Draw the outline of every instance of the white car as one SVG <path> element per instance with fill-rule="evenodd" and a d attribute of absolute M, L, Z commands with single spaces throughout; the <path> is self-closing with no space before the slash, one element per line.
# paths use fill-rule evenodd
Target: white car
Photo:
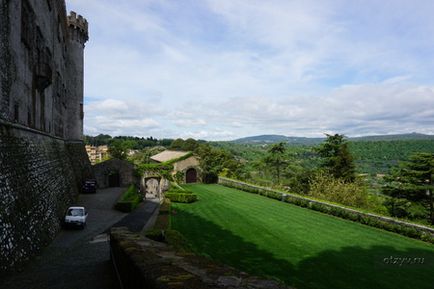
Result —
<path fill-rule="evenodd" d="M 83 207 L 73 206 L 75 207 L 69 207 L 66 213 L 64 221 L 66 226 L 71 225 L 78 226 L 82 228 L 86 227 L 86 221 L 88 214 L 85 208 Z"/>

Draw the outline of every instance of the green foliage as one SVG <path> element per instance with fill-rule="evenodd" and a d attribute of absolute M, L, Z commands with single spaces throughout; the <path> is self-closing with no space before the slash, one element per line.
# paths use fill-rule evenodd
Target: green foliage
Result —
<path fill-rule="evenodd" d="M 287 163 L 285 159 L 285 155 L 286 149 L 285 143 L 281 142 L 273 145 L 270 147 L 264 159 L 264 164 L 270 168 L 272 168 L 273 174 L 276 178 L 277 183 L 280 184 L 281 173 L 283 168 Z"/>
<path fill-rule="evenodd" d="M 179 171 L 175 173 L 174 177 L 174 181 L 177 183 L 183 183 L 184 181 L 184 173 Z"/>
<path fill-rule="evenodd" d="M 140 203 L 143 199 L 137 189 L 134 185 L 130 185 L 128 189 L 121 196 L 115 205 L 115 209 L 116 209 L 123 212 L 130 212 L 136 208 Z"/>
<path fill-rule="evenodd" d="M 108 152 L 111 156 L 111 157 L 119 159 L 124 160 L 127 158 L 127 153 L 129 148 L 129 144 L 124 142 L 120 140 L 115 140 L 109 145 Z"/>
<path fill-rule="evenodd" d="M 130 149 L 141 150 L 148 147 L 157 146 L 161 146 L 168 147 L 172 143 L 173 139 L 163 139 L 159 140 L 155 138 L 151 137 L 146 138 L 142 137 L 122 136 L 117 136 L 113 138 L 109 135 L 101 134 L 97 136 L 84 136 L 84 140 L 85 144 L 94 145 L 92 146 L 111 145 L 115 141 L 126 142 Z"/>
<path fill-rule="evenodd" d="M 190 153 L 189 153 L 184 156 L 166 162 L 160 163 L 142 163 L 136 164 L 137 172 L 140 176 L 143 176 L 145 172 L 152 172 L 169 180 L 173 180 L 173 178 L 172 173 L 174 169 L 174 165 L 173 164 L 180 161 L 188 158 L 192 156 L 194 154 Z"/>
<path fill-rule="evenodd" d="M 170 181 L 173 180 L 172 173 L 173 169 L 173 165 L 172 164 L 162 163 L 147 163 L 143 164 L 140 164 L 136 165 L 136 170 L 139 176 L 143 176 L 146 172 L 151 172 L 165 178 Z"/>
<path fill-rule="evenodd" d="M 173 183 L 172 184 L 167 192 L 166 192 L 164 196 L 172 202 L 177 203 L 192 203 L 197 201 L 197 196 L 191 192 L 191 191 Z"/>
<path fill-rule="evenodd" d="M 196 151 L 200 144 L 201 143 L 203 143 L 203 141 L 197 141 L 191 138 L 190 138 L 186 140 L 181 139 L 177 139 L 172 142 L 170 148 L 172 149 L 184 151 Z"/>
<path fill-rule="evenodd" d="M 358 208 L 366 208 L 368 203 L 368 197 L 367 189 L 365 185 L 359 181 L 350 183 L 346 182 L 342 179 L 337 179 L 329 175 L 320 173 L 313 178 L 310 183 L 310 188 L 308 195 L 316 198 L 330 201 L 341 204 Z"/>
<path fill-rule="evenodd" d="M 363 173 L 375 174 L 380 173 L 388 173 L 391 167 L 396 166 L 398 162 L 408 160 L 411 155 L 418 152 L 434 153 L 434 140 L 401 140 L 379 141 L 353 141 L 349 142 L 349 149 L 355 160 L 357 171 Z"/>
<path fill-rule="evenodd" d="M 197 201 L 197 195 L 193 194 L 191 191 L 184 189 L 181 187 L 176 187 L 172 185 L 170 189 L 165 193 L 165 197 L 171 201 L 171 202 L 186 203 L 191 203 Z"/>
<path fill-rule="evenodd" d="M 392 170 L 391 174 L 384 178 L 387 182 L 382 191 L 386 194 L 396 199 L 388 203 L 388 205 L 392 214 L 397 215 L 405 215 L 412 216 L 420 215 L 421 209 L 417 209 L 413 206 L 406 203 L 405 200 L 425 205 L 429 211 L 429 217 L 431 224 L 434 224 L 434 199 L 433 195 L 434 191 L 434 153 L 417 153 L 412 155 L 408 161 L 399 163 L 399 166 Z M 412 208 L 413 213 L 410 213 L 410 208 Z"/>
<path fill-rule="evenodd" d="M 151 156 L 158 154 L 165 150 L 166 148 L 161 146 L 157 146 L 155 147 L 148 147 L 136 152 L 136 153 L 129 156 L 128 155 L 128 160 L 135 164 L 135 165 L 139 165 L 147 163 L 151 163 Z"/>
<path fill-rule="evenodd" d="M 199 156 L 200 162 L 200 166 L 202 170 L 202 176 L 203 182 L 208 183 L 217 182 L 218 176 L 221 172 L 225 169 L 227 175 L 232 176 L 237 175 L 241 166 L 239 161 L 237 161 L 231 153 L 223 149 L 213 147 L 208 144 L 202 144 L 197 147 L 195 152 Z"/>
<path fill-rule="evenodd" d="M 348 182 L 351 182 L 355 180 L 355 169 L 352 156 L 351 155 L 348 147 L 348 143 L 345 139 L 345 136 L 337 134 L 333 135 L 327 135 L 327 139 L 316 150 L 320 157 L 322 157 L 323 161 L 321 165 L 327 172 L 336 178 L 342 179 Z"/>

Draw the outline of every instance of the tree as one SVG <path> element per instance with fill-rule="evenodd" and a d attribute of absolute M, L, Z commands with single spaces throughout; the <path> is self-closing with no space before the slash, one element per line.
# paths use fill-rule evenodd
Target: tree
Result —
<path fill-rule="evenodd" d="M 286 150 L 285 143 L 281 142 L 271 146 L 267 153 L 267 154 L 264 159 L 264 163 L 268 165 L 273 171 L 277 179 L 277 183 L 280 183 L 280 179 L 283 166 L 287 163 L 285 160 L 285 154 Z"/>
<path fill-rule="evenodd" d="M 308 195 L 321 199 L 323 199 L 342 204 L 355 207 L 362 208 L 366 208 L 368 204 L 368 195 L 366 186 L 360 182 L 346 182 L 341 178 L 335 178 L 332 176 L 322 173 L 318 173 L 311 179 L 310 183 L 310 187 Z"/>
<path fill-rule="evenodd" d="M 122 160 L 126 159 L 128 150 L 128 143 L 125 143 L 124 141 L 116 139 L 117 140 L 112 141 L 109 147 L 108 151 L 110 155 L 114 158 L 122 159 Z"/>
<path fill-rule="evenodd" d="M 385 178 L 386 184 L 383 188 L 383 192 L 388 195 L 397 200 L 404 199 L 414 202 L 423 204 L 429 209 L 429 217 L 431 224 L 434 224 L 434 199 L 433 195 L 434 191 L 434 153 L 416 153 L 411 155 L 408 161 L 399 163 L 398 167 L 394 168 L 391 173 Z M 392 209 L 394 212 L 394 202 L 392 205 Z"/>
<path fill-rule="evenodd" d="M 200 166 L 202 170 L 203 181 L 206 183 L 213 183 L 218 181 L 218 177 L 221 172 L 225 171 L 225 176 L 231 177 L 239 173 L 240 165 L 238 161 L 234 157 L 231 153 L 226 150 L 212 147 L 208 144 L 200 144 L 194 152 L 199 156 L 200 160 Z"/>
<path fill-rule="evenodd" d="M 344 135 L 334 134 L 336 135 L 330 135 L 326 134 L 327 138 L 324 143 L 319 146 L 316 151 L 323 160 L 322 164 L 320 166 L 326 170 L 330 174 L 334 177 L 342 179 L 347 182 L 353 182 L 355 179 L 355 167 L 353 161 L 352 155 L 350 153 L 347 142 Z"/>

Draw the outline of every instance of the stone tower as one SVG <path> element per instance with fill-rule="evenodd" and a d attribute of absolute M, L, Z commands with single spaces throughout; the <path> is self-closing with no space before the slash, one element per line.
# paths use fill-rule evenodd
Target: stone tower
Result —
<path fill-rule="evenodd" d="M 84 87 L 83 78 L 84 80 L 84 47 L 89 38 L 88 33 L 88 23 L 86 19 L 74 12 L 70 12 L 70 14 L 67 18 L 67 23 L 69 36 L 67 66 L 69 78 L 68 83 L 68 100 L 67 104 L 68 110 L 66 136 L 66 140 L 71 141 L 78 141 L 83 139 L 83 125 L 84 113 L 83 109 Z"/>

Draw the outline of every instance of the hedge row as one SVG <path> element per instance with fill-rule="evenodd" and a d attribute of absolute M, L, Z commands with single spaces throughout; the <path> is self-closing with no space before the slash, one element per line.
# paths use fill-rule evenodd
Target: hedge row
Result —
<path fill-rule="evenodd" d="M 219 184 L 244 191 L 261 195 L 293 204 L 298 206 L 307 208 L 324 213 L 374 227 L 397 233 L 402 235 L 432 243 L 434 244 L 434 229 L 419 225 L 405 222 L 386 217 L 363 212 L 315 200 L 292 194 L 284 193 L 261 187 L 230 179 L 219 177 Z"/>
<path fill-rule="evenodd" d="M 171 202 L 186 203 L 191 203 L 197 201 L 197 197 L 195 194 L 187 193 L 179 193 L 167 192 L 165 195 L 165 197 L 169 199 Z"/>

